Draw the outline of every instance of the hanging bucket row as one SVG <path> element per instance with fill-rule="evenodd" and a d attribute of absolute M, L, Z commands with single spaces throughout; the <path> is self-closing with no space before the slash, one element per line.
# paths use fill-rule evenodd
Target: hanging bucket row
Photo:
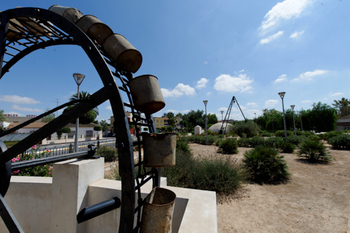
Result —
<path fill-rule="evenodd" d="M 119 34 L 114 33 L 110 27 L 103 23 L 96 17 L 92 15 L 85 15 L 75 8 L 70 7 L 66 7 L 58 5 L 53 5 L 48 9 L 66 18 L 75 24 L 83 31 L 93 40 L 97 43 L 102 46 L 106 53 L 110 55 L 117 66 L 121 70 L 130 72 L 135 73 L 141 67 L 142 61 L 142 57 L 141 53 L 137 50 L 135 48 L 126 38 Z"/>

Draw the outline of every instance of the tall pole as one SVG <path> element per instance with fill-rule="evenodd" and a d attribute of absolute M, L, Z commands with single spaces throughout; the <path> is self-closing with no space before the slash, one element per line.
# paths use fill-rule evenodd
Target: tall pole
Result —
<path fill-rule="evenodd" d="M 294 131 L 294 135 L 296 135 L 296 130 L 295 123 L 294 110 L 295 105 L 291 105 L 293 115 L 293 119 Z"/>
<path fill-rule="evenodd" d="M 223 122 L 223 115 L 224 111 L 221 111 L 222 119 Z"/>
<path fill-rule="evenodd" d="M 206 136 L 206 145 L 208 145 L 208 137 L 207 122 L 207 106 L 208 100 L 204 100 L 203 103 L 204 101 L 205 109 L 205 122 Z"/>
<path fill-rule="evenodd" d="M 78 73 L 74 73 L 73 75 L 75 82 L 76 80 L 77 86 L 77 100 L 81 99 L 80 98 L 80 93 L 79 89 L 80 85 L 84 79 L 85 77 L 85 75 Z M 76 126 L 75 143 L 75 152 L 78 152 L 78 139 L 79 133 L 78 135 L 79 127 L 79 118 L 77 118 L 76 121 Z"/>
<path fill-rule="evenodd" d="M 282 92 L 278 93 L 280 96 L 282 100 L 282 105 L 283 115 L 284 127 L 285 139 L 287 139 L 286 123 L 285 116 L 284 105 L 284 101 L 283 101 L 285 93 L 286 92 Z"/>
<path fill-rule="evenodd" d="M 301 125 L 301 131 L 303 131 L 302 118 L 302 113 L 300 113 L 300 117 Z"/>

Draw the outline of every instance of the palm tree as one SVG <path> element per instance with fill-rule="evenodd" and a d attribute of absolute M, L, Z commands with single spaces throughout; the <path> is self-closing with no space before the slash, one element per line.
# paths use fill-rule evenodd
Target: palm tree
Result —
<path fill-rule="evenodd" d="M 334 103 L 332 104 L 336 109 L 337 107 L 338 113 L 338 117 L 340 118 L 346 116 L 350 114 L 350 99 L 347 99 L 343 97 L 342 98 L 341 100 L 334 100 Z"/>
<path fill-rule="evenodd" d="M 80 92 L 79 99 L 89 99 L 91 95 L 91 94 L 85 91 L 81 91 L 83 92 Z M 72 101 L 77 100 L 77 93 L 71 96 L 69 100 Z M 97 107 L 93 108 L 93 110 L 97 117 L 99 115 L 99 111 Z"/>

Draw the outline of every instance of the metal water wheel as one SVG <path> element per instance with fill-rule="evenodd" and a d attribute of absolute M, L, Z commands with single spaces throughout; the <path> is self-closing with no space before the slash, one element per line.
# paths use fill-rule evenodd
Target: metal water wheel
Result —
<path fill-rule="evenodd" d="M 37 50 L 51 46 L 72 44 L 80 46 L 84 51 L 97 71 L 104 87 L 92 94 L 88 101 L 79 102 L 71 109 L 65 112 L 12 147 L 8 149 L 2 144 L 0 152 L 0 165 L 1 203 L 5 203 L 3 198 L 9 186 L 11 171 L 10 160 L 47 137 L 83 114 L 109 99 L 114 117 L 114 126 L 116 133 L 116 146 L 118 150 L 119 170 L 121 176 L 122 188 L 120 223 L 119 232 L 138 232 L 140 226 L 142 201 L 141 194 L 141 187 L 148 182 L 152 182 L 153 187 L 159 186 L 160 180 L 159 169 L 146 170 L 143 166 L 141 151 L 142 140 L 140 136 L 140 126 L 147 126 L 152 134 L 155 130 L 151 115 L 141 113 L 135 109 L 128 84 L 133 77 L 131 72 L 119 69 L 113 60 L 96 41 L 91 40 L 80 28 L 66 18 L 49 10 L 38 8 L 16 8 L 0 12 L 1 23 L 0 28 L 0 79 L 19 61 L 27 55 Z M 16 221 L 9 212 L 6 216 L 2 216 L 8 228 L 17 232 Z M 136 126 L 137 141 L 133 141 L 129 130 L 129 124 Z M 134 152 L 132 148 L 138 144 L 139 156 L 136 165 L 134 161 Z M 73 103 L 67 103 L 37 117 L 39 118 Z M 129 123 L 126 114 L 126 109 L 133 114 L 133 119 Z M 129 98 L 124 102 L 121 96 L 122 91 Z M 27 121 L 22 126 L 31 123 Z M 4 132 L 0 136 L 4 135 L 9 132 Z"/>

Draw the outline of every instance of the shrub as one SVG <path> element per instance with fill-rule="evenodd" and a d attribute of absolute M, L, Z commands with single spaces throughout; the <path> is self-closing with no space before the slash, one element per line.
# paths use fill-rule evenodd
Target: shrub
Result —
<path fill-rule="evenodd" d="M 334 149 L 343 149 L 350 150 L 350 135 L 346 134 L 343 134 L 329 138 L 328 143 L 331 144 Z"/>
<path fill-rule="evenodd" d="M 243 161 L 248 172 L 249 172 L 250 178 L 253 182 L 262 183 L 277 183 L 285 181 L 289 178 L 290 174 L 288 170 L 288 166 L 285 161 L 283 156 L 279 156 L 279 151 L 275 149 L 270 147 L 259 146 L 251 150 L 245 152 Z"/>
<path fill-rule="evenodd" d="M 308 139 L 304 141 L 299 145 L 298 157 L 303 157 L 307 159 L 311 162 L 316 162 L 321 160 L 322 161 L 327 163 L 331 161 L 333 159 L 332 158 L 326 150 L 325 146 L 322 142 L 315 140 Z"/>
<path fill-rule="evenodd" d="M 316 141 L 316 140 L 320 140 L 320 137 L 317 135 L 311 135 L 307 137 L 308 139 Z"/>
<path fill-rule="evenodd" d="M 219 194 L 230 194 L 235 192 L 241 185 L 246 177 L 245 169 L 235 160 L 234 161 L 227 159 L 204 159 L 198 160 L 193 158 L 192 154 L 189 152 L 177 151 L 177 160 L 175 166 L 162 169 L 162 175 L 166 176 L 167 178 L 168 185 L 173 186 L 188 188 L 207 190 L 215 191 Z"/>
<path fill-rule="evenodd" d="M 239 138 L 237 142 L 238 142 L 238 146 L 241 147 L 250 147 L 250 139 L 246 138 Z"/>
<path fill-rule="evenodd" d="M 296 147 L 294 144 L 287 141 L 285 141 L 279 145 L 279 147 L 282 151 L 284 153 L 293 153 Z"/>
<path fill-rule="evenodd" d="M 285 131 L 283 130 L 277 130 L 279 131 L 275 131 L 275 136 L 278 137 L 285 137 Z M 293 132 L 288 130 L 286 131 L 287 133 L 287 137 L 294 135 L 293 134 Z"/>
<path fill-rule="evenodd" d="M 265 145 L 265 139 L 261 137 L 257 136 L 255 136 L 251 138 L 250 141 L 250 146 L 254 148 L 257 146 L 261 145 Z"/>
<path fill-rule="evenodd" d="M 341 131 L 329 131 L 331 132 L 327 132 L 323 134 L 320 134 L 319 137 L 324 140 L 328 141 L 330 138 L 341 135 L 342 134 L 344 133 Z"/>
<path fill-rule="evenodd" d="M 236 139 L 234 138 L 230 138 L 223 140 L 219 145 L 218 153 L 229 154 L 237 154 L 238 152 L 238 144 Z"/>
<path fill-rule="evenodd" d="M 96 153 L 98 155 L 105 158 L 105 162 L 111 162 L 116 160 L 118 155 L 117 153 L 117 149 L 116 148 L 104 145 L 100 146 L 99 146 Z"/>
<path fill-rule="evenodd" d="M 271 138 L 267 138 L 265 141 L 265 145 L 269 147 L 278 148 L 280 148 L 280 146 L 284 141 L 284 139 L 280 137 L 269 137 Z"/>
<path fill-rule="evenodd" d="M 93 130 L 94 128 L 94 131 L 102 131 L 102 126 L 94 126 Z"/>
<path fill-rule="evenodd" d="M 190 151 L 189 145 L 188 144 L 188 140 L 184 139 L 178 139 L 176 143 L 176 150 L 180 150 L 186 152 Z"/>
<path fill-rule="evenodd" d="M 306 137 L 302 136 L 297 136 L 293 135 L 286 138 L 288 139 L 285 141 L 294 145 L 298 145 L 299 144 L 303 141 L 306 140 Z"/>
<path fill-rule="evenodd" d="M 269 132 L 264 130 L 265 131 L 260 132 L 260 135 L 263 137 L 270 137 L 273 135 Z"/>
<path fill-rule="evenodd" d="M 233 134 L 237 134 L 240 138 L 246 137 L 250 138 L 257 135 L 257 133 L 259 130 L 259 126 L 254 122 L 249 121 L 247 122 L 239 122 L 234 125 L 230 130 Z"/>

